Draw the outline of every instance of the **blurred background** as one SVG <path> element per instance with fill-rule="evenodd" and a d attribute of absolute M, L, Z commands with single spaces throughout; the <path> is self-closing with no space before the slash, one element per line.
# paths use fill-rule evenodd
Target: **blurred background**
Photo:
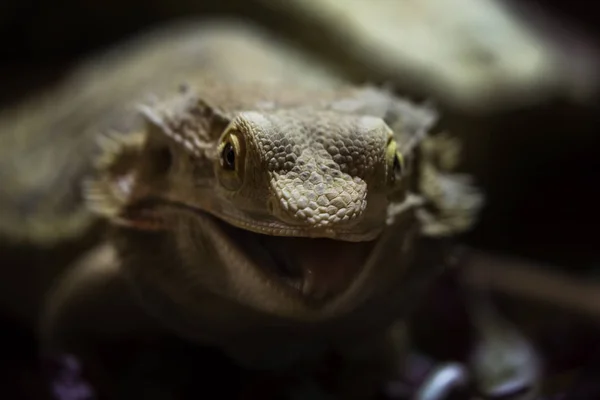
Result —
<path fill-rule="evenodd" d="M 588 383 L 573 384 L 600 366 L 597 323 L 600 319 L 600 249 L 598 237 L 600 195 L 598 150 L 600 69 L 599 26 L 592 2 L 581 0 L 570 1 L 412 0 L 395 1 L 337 0 L 182 0 L 58 1 L 25 0 L 0 2 L 0 106 L 4 111 L 61 88 L 81 65 L 102 53 L 157 28 L 182 21 L 200 26 L 219 17 L 239 26 L 255 26 L 269 39 L 291 48 L 337 79 L 382 85 L 416 100 L 432 101 L 442 112 L 438 129 L 456 131 L 466 140 L 469 157 L 460 168 L 475 175 L 488 194 L 488 202 L 481 221 L 465 243 L 484 252 L 484 271 L 497 278 L 496 291 L 501 305 L 535 338 L 561 384 L 557 392 L 596 391 L 575 398 L 600 398 L 600 387 L 590 389 Z M 39 305 L 39 282 L 31 283 L 31 276 L 24 267 L 51 259 L 58 264 L 72 260 L 94 241 L 90 239 L 43 249 L 22 245 L 2 244 L 3 266 L 12 269 L 13 277 L 0 287 L 4 302 L 20 303 L 18 309 L 6 308 L 0 330 L 0 387 L 8 399 L 44 399 L 36 356 L 36 345 L 26 316 Z M 462 358 L 469 343 L 459 302 L 450 313 L 447 307 L 456 296 L 456 274 L 448 274 L 424 301 L 414 323 L 419 348 L 433 359 Z M 433 332 L 443 329 L 455 336 L 455 345 L 441 344 Z M 508 257 L 498 268 L 493 261 L 497 254 Z M 477 278 L 466 265 L 463 272 L 477 285 Z"/>

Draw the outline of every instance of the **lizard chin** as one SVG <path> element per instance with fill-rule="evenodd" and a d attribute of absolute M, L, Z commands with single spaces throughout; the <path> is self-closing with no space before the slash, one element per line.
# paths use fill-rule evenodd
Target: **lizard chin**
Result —
<path fill-rule="evenodd" d="M 267 274 L 270 279 L 274 279 L 308 302 L 316 306 L 334 298 L 342 293 L 351 285 L 367 263 L 377 240 L 354 242 L 323 238 L 272 236 L 253 232 L 235 227 L 215 217 L 217 223 L 223 231 L 254 266 Z"/>

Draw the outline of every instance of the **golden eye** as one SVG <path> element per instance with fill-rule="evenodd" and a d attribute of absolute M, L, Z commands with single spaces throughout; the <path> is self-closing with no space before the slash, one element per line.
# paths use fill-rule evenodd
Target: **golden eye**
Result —
<path fill-rule="evenodd" d="M 396 151 L 394 155 L 393 166 L 393 171 L 394 179 L 395 181 L 399 181 L 402 177 L 404 172 L 404 159 L 401 153 Z"/>
<path fill-rule="evenodd" d="M 245 144 L 243 136 L 236 129 L 229 129 L 223 134 L 217 149 L 216 173 L 222 185 L 229 190 L 237 190 L 241 186 L 244 177 L 245 155 Z"/>
<path fill-rule="evenodd" d="M 387 147 L 386 151 L 387 171 L 388 181 L 391 186 L 395 186 L 401 182 L 404 175 L 405 165 L 405 161 L 403 156 L 397 149 L 397 144 L 394 140 L 390 140 Z"/>
<path fill-rule="evenodd" d="M 235 170 L 235 166 L 236 156 L 234 146 L 230 142 L 226 142 L 223 146 L 221 152 L 221 165 L 224 169 L 231 170 Z"/>

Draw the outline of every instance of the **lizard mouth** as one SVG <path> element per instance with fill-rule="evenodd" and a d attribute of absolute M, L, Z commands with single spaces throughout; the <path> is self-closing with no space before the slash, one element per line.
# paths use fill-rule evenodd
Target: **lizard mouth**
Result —
<path fill-rule="evenodd" d="M 226 234 L 255 266 L 308 300 L 316 302 L 325 302 L 342 293 L 347 289 L 366 264 L 377 240 L 358 242 L 353 242 L 324 238 L 317 238 L 272 236 L 253 232 L 238 228 L 221 220 L 217 219 L 218 223 Z"/>
<path fill-rule="evenodd" d="M 170 206 L 192 212 L 195 215 L 210 219 L 233 246 L 256 268 L 270 280 L 278 282 L 293 293 L 300 296 L 310 304 L 318 306 L 342 294 L 354 281 L 367 264 L 378 240 L 362 241 L 348 241 L 325 238 L 315 238 L 292 236 L 274 236 L 255 232 L 237 227 L 217 217 L 179 203 L 167 202 Z M 126 215 L 127 225 L 145 229 L 153 229 L 152 218 L 153 212 L 144 213 L 158 204 L 154 201 L 148 200 L 127 209 Z M 159 230 L 162 224 L 158 223 Z"/>

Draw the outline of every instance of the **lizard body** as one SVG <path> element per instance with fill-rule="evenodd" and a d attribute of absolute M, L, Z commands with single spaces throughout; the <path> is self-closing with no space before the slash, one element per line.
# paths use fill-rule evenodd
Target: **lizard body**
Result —
<path fill-rule="evenodd" d="M 106 236 L 97 254 L 69 270 L 50 293 L 41 325 L 47 351 L 79 351 L 86 345 L 79 334 L 113 329 L 117 336 L 123 332 L 109 322 L 129 312 L 114 308 L 100 317 L 90 311 L 108 299 L 115 304 L 139 300 L 144 311 L 189 340 L 217 346 L 242 363 L 257 367 L 271 366 L 288 367 L 314 359 L 332 349 L 364 364 L 355 377 L 369 371 L 376 376 L 374 386 L 387 377 L 368 360 L 398 359 L 386 341 L 410 308 L 413 293 L 405 283 L 431 267 L 417 262 L 422 237 L 449 237 L 470 228 L 481 205 L 481 195 L 463 176 L 446 171 L 455 164 L 456 143 L 444 135 L 428 136 L 437 118 L 434 111 L 373 87 L 284 83 L 261 76 L 245 79 L 225 78 L 217 68 L 203 68 L 201 73 L 176 80 L 125 108 L 126 124 L 103 130 L 91 124 L 89 137 L 98 138 L 97 156 L 79 183 L 86 208 L 107 223 Z M 138 322 L 125 317 L 122 322 L 130 328 Z"/>
<path fill-rule="evenodd" d="M 109 241 L 115 246 L 119 267 L 146 308 L 164 324 L 190 340 L 218 346 L 240 362 L 255 367 L 275 366 L 288 367 L 319 357 L 326 348 L 343 354 L 365 342 L 384 342 L 385 333 L 406 315 L 408 294 L 404 288 L 411 269 L 434 267 L 414 265 L 419 234 L 444 235 L 466 228 L 464 211 L 471 212 L 479 199 L 468 185 L 462 192 L 446 192 L 431 169 L 431 155 L 421 149 L 432 114 L 407 102 L 373 88 L 315 90 L 286 88 L 284 92 L 265 84 L 227 86 L 219 83 L 214 86 L 184 86 L 179 93 L 140 110 L 145 119 L 141 132 L 109 136 L 96 177 L 86 182 L 85 191 L 90 207 L 113 224 Z M 422 214 L 431 194 L 445 193 L 450 199 L 432 213 Z"/>

